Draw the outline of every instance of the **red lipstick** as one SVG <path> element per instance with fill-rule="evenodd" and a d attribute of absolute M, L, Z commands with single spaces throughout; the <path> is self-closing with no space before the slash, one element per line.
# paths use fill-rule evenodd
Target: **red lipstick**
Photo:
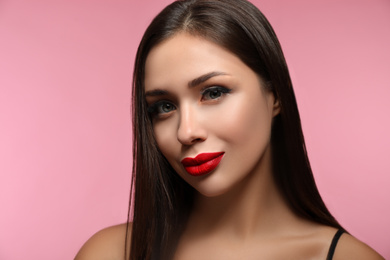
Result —
<path fill-rule="evenodd" d="M 216 153 L 202 153 L 198 155 L 194 158 L 190 158 L 188 157 L 183 159 L 181 162 L 185 169 L 190 175 L 195 176 L 200 176 L 208 174 L 216 168 L 220 162 L 224 154 L 224 152 L 218 152 Z"/>

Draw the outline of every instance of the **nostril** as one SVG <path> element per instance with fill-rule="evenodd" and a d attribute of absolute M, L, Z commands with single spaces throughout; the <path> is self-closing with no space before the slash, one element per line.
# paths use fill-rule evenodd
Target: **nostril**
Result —
<path fill-rule="evenodd" d="M 198 142 L 204 141 L 200 138 L 197 138 L 192 141 L 193 143 Z"/>
<path fill-rule="evenodd" d="M 206 139 L 206 135 L 204 130 L 199 128 L 195 129 L 191 129 L 191 131 L 181 131 L 179 130 L 177 138 L 181 144 L 182 143 L 184 145 L 192 145 L 198 142 L 201 142 L 205 140 Z"/>

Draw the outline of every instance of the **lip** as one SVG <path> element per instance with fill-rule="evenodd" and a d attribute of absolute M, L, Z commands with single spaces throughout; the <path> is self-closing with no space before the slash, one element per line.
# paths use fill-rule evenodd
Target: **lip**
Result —
<path fill-rule="evenodd" d="M 214 153 L 202 153 L 193 158 L 188 157 L 183 159 L 181 162 L 185 169 L 190 175 L 195 176 L 202 176 L 207 174 L 214 170 L 219 164 L 225 152 L 218 152 Z"/>

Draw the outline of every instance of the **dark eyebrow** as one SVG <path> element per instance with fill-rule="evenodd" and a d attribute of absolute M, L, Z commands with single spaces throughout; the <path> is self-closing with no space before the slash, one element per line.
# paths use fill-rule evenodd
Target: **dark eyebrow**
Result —
<path fill-rule="evenodd" d="M 188 83 L 188 87 L 191 88 L 192 88 L 199 85 L 213 77 L 224 75 L 229 75 L 229 74 L 222 72 L 217 71 L 213 71 L 200 76 L 192 80 Z M 147 91 L 145 92 L 145 96 L 148 97 L 160 96 L 169 95 L 169 92 L 165 90 L 159 89 L 153 89 L 155 90 Z"/>
<path fill-rule="evenodd" d="M 151 96 L 149 97 L 157 96 L 161 96 L 168 95 L 169 93 L 168 91 L 159 89 L 154 89 L 156 90 L 147 91 L 145 94 L 145 96 Z"/>
<path fill-rule="evenodd" d="M 216 71 L 212 71 L 214 72 L 207 73 L 196 78 L 189 82 L 188 85 L 191 88 L 201 84 L 202 83 L 208 80 L 213 77 L 223 75 L 228 75 L 227 73 Z"/>

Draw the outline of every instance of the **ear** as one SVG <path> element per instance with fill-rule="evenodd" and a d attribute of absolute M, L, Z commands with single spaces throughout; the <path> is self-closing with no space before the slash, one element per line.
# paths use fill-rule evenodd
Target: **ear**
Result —
<path fill-rule="evenodd" d="M 273 117 L 277 116 L 280 113 L 281 109 L 279 98 L 277 97 L 275 93 L 273 93 L 273 101 L 274 99 L 273 108 Z"/>

